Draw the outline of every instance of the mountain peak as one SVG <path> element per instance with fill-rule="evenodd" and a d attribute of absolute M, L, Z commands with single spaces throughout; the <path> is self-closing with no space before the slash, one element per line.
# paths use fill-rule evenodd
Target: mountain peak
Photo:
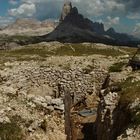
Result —
<path fill-rule="evenodd" d="M 70 42 L 76 43 L 79 42 L 89 42 L 100 43 L 122 45 L 129 44 L 130 38 L 127 34 L 122 34 L 118 33 L 112 28 L 111 28 L 106 31 L 104 29 L 104 25 L 103 23 L 95 22 L 89 19 L 84 17 L 83 15 L 79 13 L 77 8 L 72 6 L 72 3 L 70 2 L 65 2 L 63 6 L 61 15 L 60 22 L 53 32 L 50 33 L 44 36 L 43 37 L 45 41 L 51 41 Z"/>
<path fill-rule="evenodd" d="M 72 14 L 75 15 L 73 14 L 77 15 L 78 14 L 78 10 L 77 7 L 73 7 L 71 10 L 70 14 Z"/>
<path fill-rule="evenodd" d="M 106 32 L 110 34 L 115 34 L 116 33 L 115 29 L 111 27 L 112 28 L 109 28 Z"/>
<path fill-rule="evenodd" d="M 72 3 L 70 1 L 66 1 L 63 6 L 61 15 L 60 20 L 61 23 L 70 12 L 71 12 L 72 8 Z"/>

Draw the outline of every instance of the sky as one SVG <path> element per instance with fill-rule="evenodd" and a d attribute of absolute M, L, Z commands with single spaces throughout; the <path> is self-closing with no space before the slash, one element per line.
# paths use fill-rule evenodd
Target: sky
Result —
<path fill-rule="evenodd" d="M 79 12 L 80 13 L 84 15 L 85 17 L 89 18 L 95 22 L 96 21 L 104 23 L 106 29 L 113 27 L 116 31 L 120 32 L 127 33 L 134 35 L 140 38 L 140 0 L 71 0 L 72 4 L 78 8 Z M 58 19 L 61 13 L 62 8 L 64 1 L 68 1 L 66 0 L 0 0 L 0 26 L 5 26 L 12 23 L 13 22 L 18 18 L 35 18 L 39 20 L 54 19 Z"/>

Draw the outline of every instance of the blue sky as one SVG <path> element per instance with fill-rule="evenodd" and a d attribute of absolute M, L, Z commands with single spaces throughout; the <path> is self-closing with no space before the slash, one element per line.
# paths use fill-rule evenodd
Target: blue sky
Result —
<path fill-rule="evenodd" d="M 8 10 L 10 6 L 8 2 L 8 0 L 0 0 L 0 16 L 5 16 L 7 14 L 7 10 Z"/>
<path fill-rule="evenodd" d="M 71 0 L 74 6 L 78 7 L 80 13 L 89 18 L 95 21 L 103 22 L 105 26 L 105 29 L 111 27 L 115 28 L 118 32 L 124 32 L 135 35 L 135 36 L 140 37 L 140 0 Z M 0 26 L 7 26 L 5 25 L 10 24 L 13 22 L 18 18 L 35 18 L 39 20 L 52 19 L 58 19 L 60 15 L 64 0 L 0 0 Z"/>

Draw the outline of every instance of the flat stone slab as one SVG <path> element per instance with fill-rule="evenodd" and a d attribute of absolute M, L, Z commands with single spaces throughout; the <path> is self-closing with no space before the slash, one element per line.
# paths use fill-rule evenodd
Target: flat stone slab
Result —
<path fill-rule="evenodd" d="M 86 109 L 81 110 L 83 111 L 78 112 L 79 115 L 85 117 L 93 115 L 96 115 L 97 113 L 97 111 L 96 110 L 92 110 L 88 109 L 90 110 Z"/>

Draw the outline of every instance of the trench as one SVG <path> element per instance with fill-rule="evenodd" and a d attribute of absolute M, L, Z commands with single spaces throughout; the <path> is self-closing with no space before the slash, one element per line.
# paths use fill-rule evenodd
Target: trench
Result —
<path fill-rule="evenodd" d="M 70 94 L 69 96 L 67 91 L 65 97 L 65 105 L 67 105 L 65 111 L 65 116 L 66 116 L 65 120 L 67 123 L 65 124 L 68 131 L 66 133 L 68 136 L 67 140 L 116 140 L 119 135 L 126 130 L 130 122 L 131 121 L 129 112 L 126 108 L 128 107 L 126 106 L 124 107 L 119 103 L 113 111 L 111 115 L 113 116 L 112 119 L 112 120 L 108 118 L 110 114 L 110 110 L 107 111 L 104 117 L 104 122 L 101 121 L 101 117 L 102 118 L 98 113 L 99 116 L 97 116 L 97 107 L 99 112 L 99 109 L 100 111 L 101 114 L 103 110 L 101 110 L 106 106 L 101 106 L 99 102 L 97 105 L 98 106 L 91 106 L 90 108 L 85 105 L 83 100 L 79 103 L 74 106 L 71 104 L 69 104 L 73 102 L 69 101 L 71 100 Z M 108 89 L 108 78 L 109 78 L 108 76 L 106 80 L 105 78 L 105 83 L 103 83 L 103 89 L 104 87 Z M 113 120 L 113 124 L 111 123 Z M 100 102 L 102 102 L 101 99 Z M 99 108 L 100 108 L 102 109 L 100 110 Z M 111 129 L 110 130 L 110 131 L 107 130 Z M 102 98 L 101 96 L 100 99 Z"/>
<path fill-rule="evenodd" d="M 69 138 L 66 140 L 116 140 L 116 139 L 121 133 L 122 132 L 126 129 L 130 121 L 129 116 L 127 120 L 126 118 L 128 115 L 129 114 L 125 115 L 123 111 L 119 111 L 118 114 L 114 114 L 116 115 L 115 122 L 110 133 L 107 133 L 107 124 L 108 122 L 103 123 L 105 124 L 101 124 L 101 130 L 100 134 L 98 133 L 97 132 L 97 125 L 98 125 L 96 121 L 97 117 L 97 113 L 95 114 L 84 117 L 79 115 L 80 114 L 69 112 L 69 117 L 71 118 L 67 118 L 66 117 L 67 121 L 71 121 L 67 123 L 66 126 L 69 126 L 68 131 Z M 97 135 L 103 135 L 103 136 L 99 138 Z M 119 115 L 120 114 L 122 115 Z"/>
<path fill-rule="evenodd" d="M 79 119 L 77 115 L 77 119 L 75 115 L 75 118 L 73 118 L 71 127 L 72 131 L 72 136 L 71 140 L 94 140 L 95 138 L 94 132 L 95 128 L 95 121 L 93 120 L 94 116 L 90 116 L 90 118 L 88 117 L 82 118 L 81 116 L 82 120 L 81 118 L 79 122 Z"/>
<path fill-rule="evenodd" d="M 95 132 L 94 134 L 95 128 L 95 122 L 97 113 L 96 109 L 98 108 L 94 107 L 87 108 L 85 104 L 84 105 L 84 100 L 80 100 L 82 101 L 74 106 L 72 103 L 70 95 L 68 91 L 66 91 L 65 94 L 64 105 L 65 103 L 65 132 L 67 136 L 67 140 L 94 140 L 95 138 Z"/>
<path fill-rule="evenodd" d="M 87 123 L 85 124 L 84 125 L 82 131 L 84 135 L 84 136 L 83 140 L 95 140 L 95 132 L 94 134 L 95 128 L 95 123 Z"/>

